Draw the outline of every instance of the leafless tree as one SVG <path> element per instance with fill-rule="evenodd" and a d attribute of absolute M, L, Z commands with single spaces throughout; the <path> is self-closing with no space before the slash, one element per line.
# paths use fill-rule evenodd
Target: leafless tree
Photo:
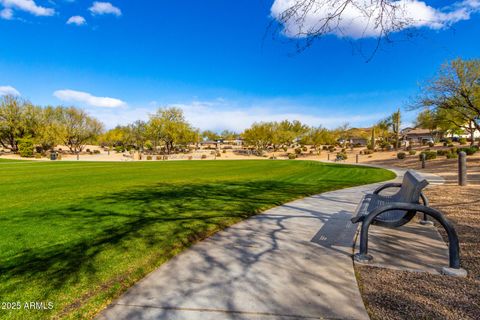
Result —
<path fill-rule="evenodd" d="M 310 47 L 318 39 L 332 34 L 351 41 L 352 44 L 358 45 L 360 41 L 354 41 L 365 38 L 376 39 L 376 46 L 364 57 L 369 61 L 383 42 L 391 42 L 393 34 L 399 31 L 408 30 L 401 35 L 410 38 L 415 34 L 415 27 L 428 26 L 432 28 L 441 28 L 464 18 L 453 18 L 421 2 L 398 0 L 275 0 L 271 10 L 273 20 L 268 30 L 277 40 L 279 35 L 285 36 L 295 43 L 295 53 L 299 53 Z M 439 15 L 429 18 L 433 20 L 427 21 L 425 15 L 415 13 L 424 9 L 432 10 Z M 460 12 L 458 8 L 451 7 L 450 13 Z M 363 50 L 357 46 L 360 50 L 363 55 Z M 467 7 L 466 10 L 474 10 Z"/>

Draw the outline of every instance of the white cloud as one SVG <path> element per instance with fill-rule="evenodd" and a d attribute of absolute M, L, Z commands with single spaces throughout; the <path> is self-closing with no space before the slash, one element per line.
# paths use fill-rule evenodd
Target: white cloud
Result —
<path fill-rule="evenodd" d="M 66 24 L 73 24 L 78 26 L 85 25 L 86 23 L 86 21 L 84 17 L 80 16 L 72 16 L 67 20 Z"/>
<path fill-rule="evenodd" d="M 48 8 L 37 5 L 34 0 L 0 0 L 0 4 L 1 4 L 7 9 L 16 9 L 24 11 L 32 14 L 36 16 L 51 16 L 55 14 L 55 10 L 51 8 Z M 13 16 L 13 12 L 9 12 L 12 14 Z"/>
<path fill-rule="evenodd" d="M 13 17 L 13 10 L 9 8 L 6 8 L 0 11 L 0 18 L 7 20 L 11 20 Z"/>
<path fill-rule="evenodd" d="M 0 86 L 0 96 L 9 95 L 20 96 L 20 92 L 18 90 L 11 86 Z"/>
<path fill-rule="evenodd" d="M 324 25 L 328 18 L 334 16 L 345 2 L 336 0 L 327 0 L 315 1 L 313 6 L 309 7 L 310 1 L 306 1 L 302 4 L 299 0 L 275 0 L 271 8 L 271 13 L 274 18 L 284 23 L 284 34 L 289 37 L 295 37 L 300 38 L 307 34 L 317 33 L 321 27 L 325 33 L 335 35 L 339 37 L 346 37 L 356 39 L 381 36 L 382 29 L 378 25 L 382 25 L 384 30 L 396 32 L 406 29 L 424 27 L 437 30 L 447 27 L 457 22 L 470 19 L 471 14 L 480 11 L 480 0 L 467 0 L 442 8 L 435 8 L 420 0 L 403 0 L 391 1 L 382 16 L 376 1 L 360 0 L 353 0 L 346 5 L 340 17 L 331 20 Z M 296 11 L 290 18 L 285 21 L 283 13 L 294 5 L 299 5 Z"/>
<path fill-rule="evenodd" d="M 95 107 L 112 108 L 125 107 L 127 104 L 123 101 L 115 98 L 105 97 L 98 97 L 86 92 L 71 90 L 65 89 L 67 90 L 59 90 L 55 91 L 53 95 L 57 98 L 63 101 L 68 102 L 79 103 L 83 103 L 87 105 Z"/>
<path fill-rule="evenodd" d="M 121 10 L 117 7 L 108 2 L 99 2 L 95 1 L 91 7 L 89 8 L 90 12 L 94 15 L 98 15 L 111 14 L 118 16 L 121 16 L 122 14 Z"/>
<path fill-rule="evenodd" d="M 194 127 L 218 131 L 226 129 L 239 132 L 251 126 L 254 122 L 292 120 L 298 120 L 311 126 L 317 126 L 321 125 L 326 127 L 333 128 L 347 122 L 351 125 L 356 126 L 360 126 L 369 125 L 374 122 L 385 117 L 387 114 L 379 113 L 356 114 L 348 113 L 334 113 L 328 108 L 303 108 L 290 102 L 282 107 L 276 107 L 278 101 L 264 102 L 255 103 L 249 106 L 244 106 L 233 104 L 227 101 L 216 99 L 218 100 L 208 102 L 196 101 L 186 104 L 170 104 L 169 107 L 177 107 L 183 110 L 186 118 Z"/>

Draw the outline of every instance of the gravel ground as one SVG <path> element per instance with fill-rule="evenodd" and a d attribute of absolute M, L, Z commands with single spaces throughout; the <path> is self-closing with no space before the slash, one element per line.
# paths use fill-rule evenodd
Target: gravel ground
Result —
<path fill-rule="evenodd" d="M 450 221 L 454 224 L 460 239 L 462 265 L 468 272 L 467 278 L 458 278 L 392 270 L 356 265 L 360 289 L 369 313 L 372 319 L 480 319 L 480 185 L 476 179 L 479 161 L 472 161 L 476 166 L 471 185 L 464 187 L 455 186 L 450 173 L 455 171 L 456 165 L 454 161 L 437 161 L 437 165 L 430 167 L 428 171 L 450 178 L 446 185 L 430 187 L 426 192 L 432 206 L 444 212 Z M 439 228 L 445 240 L 447 235 Z"/>

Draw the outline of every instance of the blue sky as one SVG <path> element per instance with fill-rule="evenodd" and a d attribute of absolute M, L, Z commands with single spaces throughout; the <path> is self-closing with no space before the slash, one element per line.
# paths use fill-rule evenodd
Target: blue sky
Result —
<path fill-rule="evenodd" d="M 366 126 L 402 107 L 418 92 L 418 84 L 433 76 L 441 64 L 456 57 L 476 58 L 480 49 L 480 17 L 476 0 L 468 1 L 469 13 L 458 19 L 444 13 L 457 13 L 466 2 L 431 1 L 427 4 L 438 19 L 451 19 L 444 25 L 417 25 L 412 28 L 420 34 L 407 41 L 404 31 L 393 35 L 398 41 L 382 45 L 370 63 L 355 50 L 359 45 L 367 54 L 375 42 L 372 38 L 342 37 L 334 34 L 321 39 L 303 53 L 294 55 L 294 43 L 285 35 L 274 40 L 266 30 L 272 19 L 272 4 L 281 5 L 285 0 L 257 0 L 241 1 L 207 0 L 136 1 L 116 0 L 105 2 L 75 0 L 0 0 L 0 92 L 15 92 L 37 104 L 74 105 L 81 107 L 104 122 L 108 126 L 146 118 L 160 106 L 177 106 L 183 108 L 188 119 L 197 127 L 216 130 L 227 129 L 241 130 L 253 122 L 265 120 L 298 119 L 313 125 L 333 127 L 348 121 L 352 126 Z M 406 123 L 412 121 L 413 113 L 405 114 Z"/>

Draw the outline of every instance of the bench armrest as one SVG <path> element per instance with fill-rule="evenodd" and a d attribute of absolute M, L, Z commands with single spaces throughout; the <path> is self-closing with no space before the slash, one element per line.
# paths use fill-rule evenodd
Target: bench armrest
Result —
<path fill-rule="evenodd" d="M 403 185 L 400 183 L 387 183 L 377 188 L 373 193 L 374 194 L 378 194 L 383 190 L 389 188 L 399 188 Z"/>

